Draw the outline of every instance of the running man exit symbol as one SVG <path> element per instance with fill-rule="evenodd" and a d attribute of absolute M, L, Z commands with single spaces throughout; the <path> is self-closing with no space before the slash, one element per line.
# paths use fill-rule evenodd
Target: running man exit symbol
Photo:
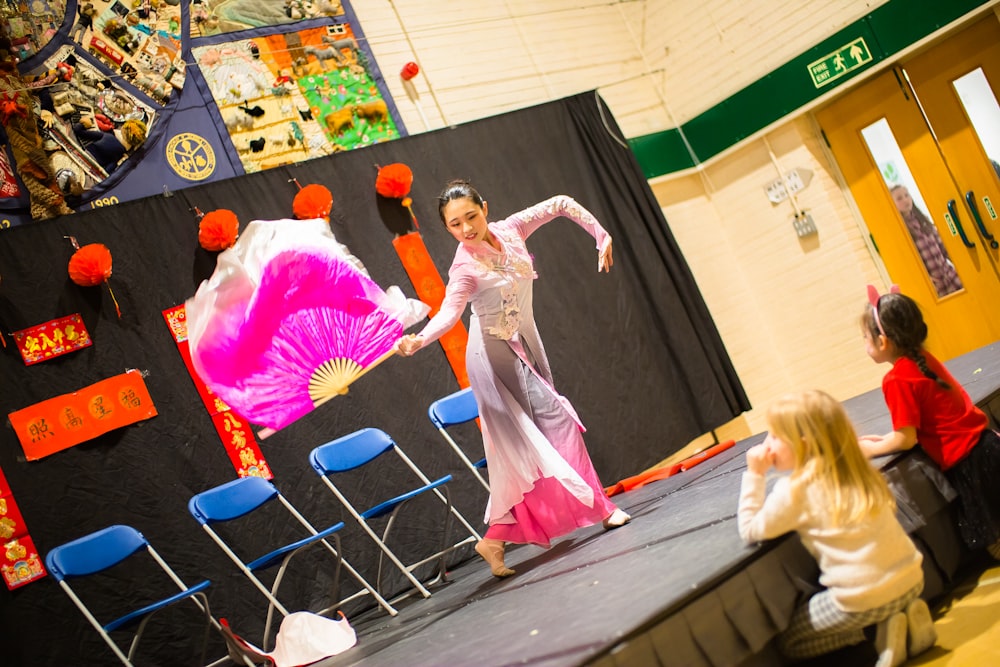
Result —
<path fill-rule="evenodd" d="M 832 82 L 872 61 L 872 56 L 864 38 L 858 38 L 848 44 L 843 46 L 808 65 L 808 70 L 813 83 L 816 88 L 820 88 Z"/>

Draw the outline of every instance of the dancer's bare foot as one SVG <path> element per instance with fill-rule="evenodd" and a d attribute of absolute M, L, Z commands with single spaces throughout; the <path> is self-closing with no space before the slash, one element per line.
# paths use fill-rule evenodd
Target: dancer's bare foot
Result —
<path fill-rule="evenodd" d="M 620 509 L 616 508 L 610 515 L 603 520 L 603 526 L 605 530 L 609 530 L 620 527 L 630 522 L 631 518 L 629 515 Z"/>
<path fill-rule="evenodd" d="M 505 566 L 504 561 L 504 541 L 490 538 L 483 538 L 476 544 L 475 549 L 478 554 L 488 563 L 494 576 L 501 578 L 513 575 L 515 571 Z"/>

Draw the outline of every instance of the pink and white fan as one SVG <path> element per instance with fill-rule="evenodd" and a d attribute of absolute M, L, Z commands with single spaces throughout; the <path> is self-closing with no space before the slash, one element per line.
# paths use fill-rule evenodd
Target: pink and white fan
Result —
<path fill-rule="evenodd" d="M 338 243 L 324 220 L 251 221 L 234 246 L 219 255 L 216 271 L 186 303 L 189 342 L 193 363 L 200 377 L 226 403 L 250 421 L 268 427 L 259 434 L 264 437 L 294 421 L 336 396 L 346 394 L 350 384 L 393 354 L 393 347 L 405 329 L 424 317 L 430 308 L 417 300 L 405 298 L 396 286 L 383 291 L 366 273 L 362 264 Z"/>

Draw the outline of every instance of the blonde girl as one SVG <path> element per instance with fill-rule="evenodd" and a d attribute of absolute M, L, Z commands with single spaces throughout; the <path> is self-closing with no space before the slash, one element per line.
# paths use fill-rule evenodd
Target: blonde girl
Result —
<path fill-rule="evenodd" d="M 770 539 L 794 531 L 819 565 L 821 590 L 795 609 L 788 627 L 778 636 L 778 648 L 790 658 L 809 658 L 865 641 L 864 628 L 876 623 L 876 649 L 879 654 L 878 667 L 896 666 L 933 645 L 936 635 L 927 605 L 918 597 L 923 587 L 922 557 L 896 518 L 894 500 L 881 474 L 872 467 L 859 448 L 855 431 L 841 404 L 823 391 L 809 391 L 780 398 L 767 412 L 768 433 L 763 443 L 748 449 L 738 511 L 738 526 L 741 537 L 749 543 Z M 768 494 L 765 475 L 771 468 L 783 473 Z"/>

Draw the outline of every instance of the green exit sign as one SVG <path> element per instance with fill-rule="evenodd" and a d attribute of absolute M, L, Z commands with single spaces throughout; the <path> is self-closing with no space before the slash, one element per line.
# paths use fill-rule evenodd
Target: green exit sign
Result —
<path fill-rule="evenodd" d="M 872 55 L 863 37 L 855 40 L 818 60 L 808 65 L 808 71 L 815 87 L 820 88 L 831 83 L 836 80 L 872 61 Z"/>

